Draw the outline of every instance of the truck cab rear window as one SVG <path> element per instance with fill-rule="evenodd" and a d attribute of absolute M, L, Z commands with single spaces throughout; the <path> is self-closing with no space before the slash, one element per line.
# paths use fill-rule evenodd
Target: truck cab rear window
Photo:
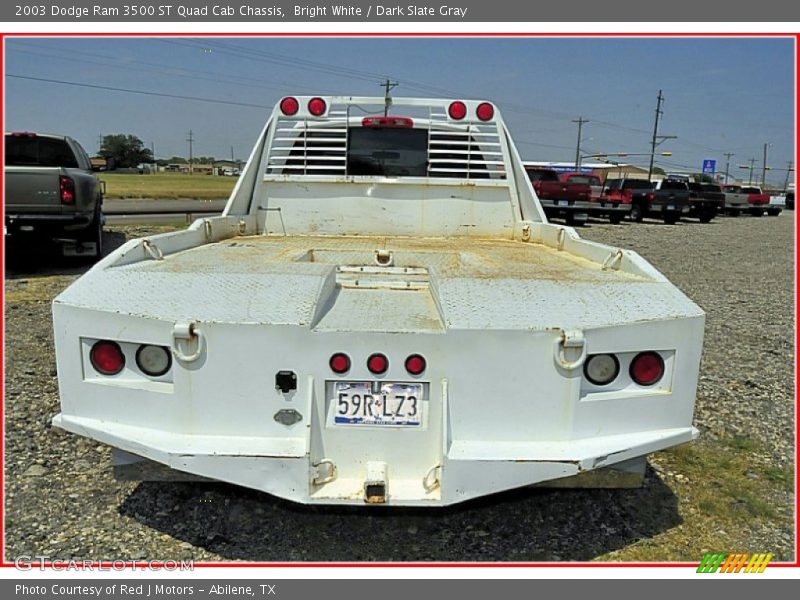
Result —
<path fill-rule="evenodd" d="M 427 176 L 427 159 L 428 137 L 426 129 L 372 128 L 350 127 L 349 132 L 347 159 L 347 175 L 361 175 L 394 177 L 401 176 L 422 177 Z"/>
<path fill-rule="evenodd" d="M 5 166 L 26 166 L 49 167 L 78 168 L 77 160 L 72 150 L 66 141 L 52 138 L 5 135 Z"/>

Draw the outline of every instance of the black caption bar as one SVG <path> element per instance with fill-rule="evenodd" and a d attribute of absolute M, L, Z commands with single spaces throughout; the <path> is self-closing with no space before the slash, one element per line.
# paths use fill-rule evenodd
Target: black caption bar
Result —
<path fill-rule="evenodd" d="M 800 22 L 800 4 L 778 0 L 760 0 L 756 7 L 752 1 L 730 0 L 722 4 L 692 0 L 671 0 L 667 5 L 639 0 L 616 0 L 611 4 L 594 0 L 575 0 L 567 4 L 542 0 L 523 2 L 516 0 L 455 0 L 400 2 L 376 2 L 368 0 L 297 2 L 258 0 L 215 2 L 199 0 L 186 0 L 181 3 L 113 0 L 102 2 L 71 0 L 41 2 L 13 1 L 0 5 L 0 20 L 8 22 L 73 22 L 78 21 L 131 22 L 298 22 L 358 22 L 362 21 L 415 23 L 422 22 L 595 22 L 740 22 Z"/>

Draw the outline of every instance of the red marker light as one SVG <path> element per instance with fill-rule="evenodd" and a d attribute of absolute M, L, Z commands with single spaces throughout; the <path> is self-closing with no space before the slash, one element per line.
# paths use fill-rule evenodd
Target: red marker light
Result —
<path fill-rule="evenodd" d="M 389 363 L 387 358 L 384 354 L 377 353 L 372 355 L 368 358 L 367 365 L 370 372 L 377 375 L 385 373 L 388 369 Z"/>
<path fill-rule="evenodd" d="M 118 344 L 112 341 L 102 340 L 94 344 L 90 352 L 90 361 L 95 370 L 104 375 L 115 375 L 121 371 L 125 364 L 125 358 Z"/>
<path fill-rule="evenodd" d="M 638 354 L 631 363 L 630 370 L 631 378 L 638 384 L 642 386 L 649 386 L 658 382 L 662 377 L 664 373 L 664 362 L 661 356 L 655 352 L 650 351 Z"/>
<path fill-rule="evenodd" d="M 316 97 L 311 99 L 308 104 L 308 111 L 314 116 L 321 116 L 327 111 L 327 106 L 324 100 L 320 98 Z"/>
<path fill-rule="evenodd" d="M 450 118 L 456 120 L 460 120 L 464 119 L 467 113 L 467 109 L 465 104 L 460 101 L 454 101 L 449 105 L 448 112 Z"/>
<path fill-rule="evenodd" d="M 419 375 L 426 370 L 426 360 L 421 355 L 417 354 L 412 354 L 406 359 L 405 363 L 405 367 L 408 372 L 412 375 Z"/>
<path fill-rule="evenodd" d="M 350 368 L 351 364 L 350 359 L 346 354 L 342 353 L 336 353 L 331 356 L 329 363 L 331 370 L 338 374 L 342 374 L 347 372 Z"/>
<path fill-rule="evenodd" d="M 283 114 L 287 116 L 293 116 L 298 112 L 299 108 L 299 103 L 295 98 L 291 97 L 286 97 L 281 100 L 280 105 L 280 109 Z"/>
<path fill-rule="evenodd" d="M 493 105 L 487 102 L 479 104 L 476 110 L 476 114 L 479 120 L 483 121 L 487 121 L 491 120 L 494 116 L 494 109 Z"/>

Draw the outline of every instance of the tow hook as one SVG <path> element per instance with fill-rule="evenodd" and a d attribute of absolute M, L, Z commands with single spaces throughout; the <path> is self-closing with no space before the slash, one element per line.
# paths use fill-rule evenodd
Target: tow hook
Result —
<path fill-rule="evenodd" d="M 555 341 L 554 350 L 555 359 L 559 367 L 565 370 L 570 371 L 578 368 L 583 365 L 587 355 L 587 349 L 585 339 L 582 331 L 576 330 L 562 331 L 561 336 Z M 570 353 L 573 357 L 577 352 L 577 357 L 572 360 L 568 360 L 566 353 Z"/>
<path fill-rule="evenodd" d="M 173 330 L 173 337 L 172 350 L 173 354 L 178 360 L 188 363 L 196 361 L 201 356 L 204 346 L 204 336 L 194 321 L 189 323 L 175 323 Z M 185 353 L 182 347 L 193 343 L 197 345 L 193 353 Z"/>

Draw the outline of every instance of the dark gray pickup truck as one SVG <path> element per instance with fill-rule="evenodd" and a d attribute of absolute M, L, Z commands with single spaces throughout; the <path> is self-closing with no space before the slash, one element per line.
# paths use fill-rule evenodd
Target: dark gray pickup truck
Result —
<path fill-rule="evenodd" d="M 5 134 L 4 192 L 5 206 L 5 235 L 14 238 L 28 237 L 47 238 L 62 243 L 65 254 L 99 258 L 102 254 L 103 202 L 103 184 L 92 170 L 89 158 L 78 142 L 66 136 L 22 132 Z"/>

